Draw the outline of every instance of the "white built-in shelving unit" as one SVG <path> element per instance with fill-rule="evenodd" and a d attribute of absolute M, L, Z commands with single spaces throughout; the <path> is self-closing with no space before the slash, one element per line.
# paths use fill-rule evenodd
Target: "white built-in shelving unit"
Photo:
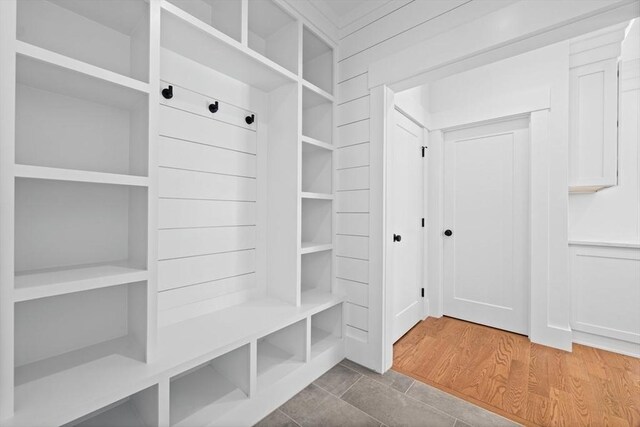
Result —
<path fill-rule="evenodd" d="M 31 0 L 5 0 L 0 3 L 0 197 L 0 425 L 161 426 L 250 425 L 266 415 L 344 357 L 342 297 L 334 293 L 334 127 L 335 45 L 281 0 Z"/>

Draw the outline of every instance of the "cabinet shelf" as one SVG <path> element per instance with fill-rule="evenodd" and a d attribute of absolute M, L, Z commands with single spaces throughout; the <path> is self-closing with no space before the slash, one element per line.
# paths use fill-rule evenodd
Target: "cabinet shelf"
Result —
<path fill-rule="evenodd" d="M 162 2 L 162 46 L 174 52 L 250 85 L 266 91 L 270 91 L 284 84 L 298 81 L 297 75 L 271 60 L 252 50 L 230 37 L 168 2 Z"/>
<path fill-rule="evenodd" d="M 303 79 L 302 82 L 303 86 L 310 91 L 314 93 L 322 98 L 327 102 L 333 103 L 334 101 L 334 96 L 332 95 L 328 92 L 308 81 Z"/>
<path fill-rule="evenodd" d="M 83 62 L 52 51 L 17 40 L 16 43 L 16 54 L 75 72 L 100 80 L 144 93 L 149 93 L 149 84 L 118 73 Z"/>
<path fill-rule="evenodd" d="M 311 332 L 311 355 L 312 359 L 316 357 L 326 351 L 338 345 L 343 342 L 342 338 L 338 337 L 331 333 L 316 327 L 312 327 Z"/>
<path fill-rule="evenodd" d="M 248 399 L 249 387 L 249 353 L 249 344 L 226 353 L 206 363 L 179 375 L 171 380 L 170 393 L 170 424 L 174 427 L 184 427 L 209 425 L 220 417 L 243 401 Z"/>
<path fill-rule="evenodd" d="M 301 139 L 303 143 L 308 145 L 314 148 L 315 149 L 324 149 L 330 151 L 334 151 L 334 146 L 329 143 L 322 141 L 303 135 L 302 135 Z M 305 149 L 303 145 L 303 147 L 303 152 Z"/>
<path fill-rule="evenodd" d="M 301 192 L 301 198 L 305 199 L 322 200 L 331 200 L 335 199 L 333 194 L 321 193 L 305 192 Z"/>
<path fill-rule="evenodd" d="M 17 2 L 17 25 L 16 38 L 21 41 L 71 57 L 105 70 L 145 82 L 149 81 L 149 2 L 142 0 L 113 1 L 109 0 L 87 1 L 66 1 L 56 0 L 50 1 L 35 0 Z"/>
<path fill-rule="evenodd" d="M 300 254 L 308 254 L 332 250 L 333 246 L 331 243 L 321 244 L 313 242 L 302 242 L 301 247 Z"/>
<path fill-rule="evenodd" d="M 14 169 L 16 178 L 27 178 L 57 181 L 64 181 L 86 183 L 120 185 L 142 187 L 147 187 L 149 181 L 147 177 L 108 173 L 88 171 L 67 169 L 26 165 L 15 165 Z"/>
<path fill-rule="evenodd" d="M 305 360 L 305 353 L 306 319 L 305 319 L 274 332 L 258 340 L 257 351 L 257 375 L 258 391 L 274 384 L 303 365 Z"/>
<path fill-rule="evenodd" d="M 18 273 L 15 278 L 15 286 L 14 301 L 18 302 L 89 290 L 147 280 L 148 274 L 147 270 L 128 267 L 126 264 L 110 263 L 106 264 L 77 266 L 70 268 L 42 270 Z"/>

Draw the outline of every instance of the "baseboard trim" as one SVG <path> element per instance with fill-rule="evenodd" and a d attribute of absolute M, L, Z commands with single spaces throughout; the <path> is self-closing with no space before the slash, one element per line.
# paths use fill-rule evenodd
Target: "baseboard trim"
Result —
<path fill-rule="evenodd" d="M 640 343 L 635 343 L 598 335 L 586 332 L 574 330 L 573 333 L 573 343 L 584 345 L 632 357 L 640 358 Z"/>
<path fill-rule="evenodd" d="M 572 351 L 573 335 L 571 328 L 566 328 L 550 325 L 546 325 L 546 327 L 541 330 L 532 330 L 529 336 L 530 341 L 534 343 L 570 352 Z"/>

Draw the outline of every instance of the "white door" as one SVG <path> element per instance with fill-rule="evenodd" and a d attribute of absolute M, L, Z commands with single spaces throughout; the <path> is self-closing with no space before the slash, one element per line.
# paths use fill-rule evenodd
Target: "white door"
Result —
<path fill-rule="evenodd" d="M 393 127 L 393 138 L 388 149 L 389 167 L 388 210 L 390 228 L 388 237 L 391 241 L 391 253 L 392 259 L 390 280 L 387 285 L 393 288 L 393 342 L 397 340 L 422 319 L 422 303 L 421 290 L 422 275 L 421 271 L 423 243 L 422 236 L 422 227 L 423 161 L 421 153 L 423 142 L 423 129 L 395 109 Z"/>
<path fill-rule="evenodd" d="M 444 277 L 443 308 L 446 315 L 522 334 L 528 334 L 529 220 L 529 122 L 526 118 L 473 127 L 447 132 L 444 136 L 445 151 L 444 190 Z"/>

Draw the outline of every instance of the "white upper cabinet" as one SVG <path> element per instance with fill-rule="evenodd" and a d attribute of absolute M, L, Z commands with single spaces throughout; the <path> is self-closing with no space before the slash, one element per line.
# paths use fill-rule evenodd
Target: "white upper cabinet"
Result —
<path fill-rule="evenodd" d="M 624 39 L 626 23 L 612 27 L 572 40 L 570 46 L 570 163 L 569 192 L 594 192 L 617 184 L 618 96 L 618 59 L 621 53 L 621 44 Z"/>

